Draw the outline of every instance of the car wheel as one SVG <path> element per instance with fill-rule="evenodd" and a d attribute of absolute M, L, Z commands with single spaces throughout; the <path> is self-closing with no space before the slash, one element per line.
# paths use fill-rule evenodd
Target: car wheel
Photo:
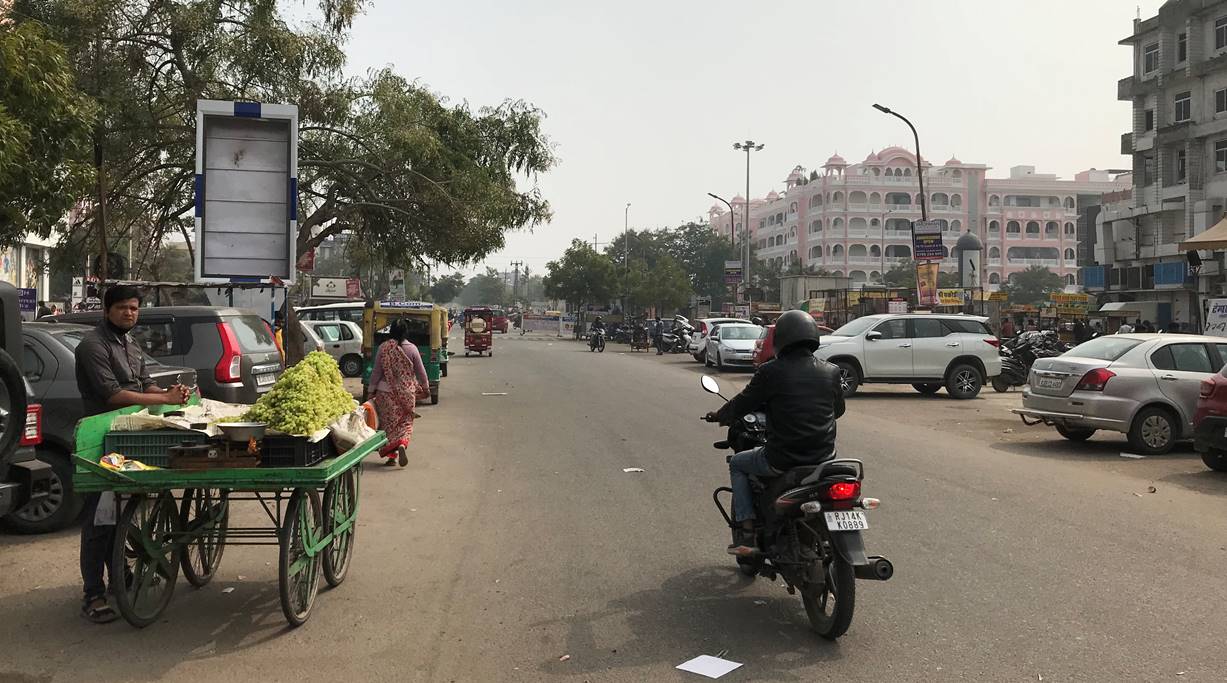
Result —
<path fill-rule="evenodd" d="M 925 395 L 932 395 L 936 393 L 940 390 L 941 386 L 940 384 L 925 383 L 921 384 L 912 384 L 913 388 L 918 392 Z"/>
<path fill-rule="evenodd" d="M 57 452 L 39 448 L 37 452 L 38 459 L 50 465 L 52 470 L 49 494 L 43 501 L 36 505 L 26 507 L 4 518 L 4 526 L 14 532 L 24 534 L 38 534 L 52 532 L 69 526 L 76 520 L 83 506 L 81 498 L 73 492 L 72 485 L 73 468 L 67 457 Z"/>
<path fill-rule="evenodd" d="M 1096 433 L 1096 429 L 1090 428 L 1080 428 L 1057 425 L 1056 429 L 1059 434 L 1066 439 L 1077 442 L 1082 442 L 1087 440 Z"/>
<path fill-rule="evenodd" d="M 839 361 L 834 364 L 839 368 L 841 375 L 841 385 L 844 398 L 850 397 L 855 394 L 859 386 L 860 382 L 859 374 L 856 368 L 851 363 L 844 361 Z"/>
<path fill-rule="evenodd" d="M 1219 450 L 1209 450 L 1201 453 L 1202 460 L 1207 467 L 1213 470 L 1221 472 L 1227 472 L 1227 451 Z"/>
<path fill-rule="evenodd" d="M 946 384 L 948 394 L 953 398 L 962 400 L 971 399 L 977 396 L 981 387 L 981 379 L 979 371 L 972 365 L 965 364 L 956 366 L 950 371 Z"/>
<path fill-rule="evenodd" d="M 1159 455 L 1169 452 L 1173 447 L 1178 430 L 1178 423 L 1166 409 L 1154 406 L 1143 409 L 1136 415 L 1128 433 L 1128 440 L 1132 450 L 1144 455 Z"/>
<path fill-rule="evenodd" d="M 343 375 L 347 377 L 356 377 L 360 375 L 362 371 L 362 360 L 360 356 L 354 355 L 347 355 L 341 359 L 340 368 Z"/>

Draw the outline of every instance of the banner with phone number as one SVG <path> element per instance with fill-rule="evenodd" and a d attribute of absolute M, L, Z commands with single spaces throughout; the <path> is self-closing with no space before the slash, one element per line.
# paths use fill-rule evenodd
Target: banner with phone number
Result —
<path fill-rule="evenodd" d="M 918 306 L 923 307 L 930 307 L 938 305 L 937 289 L 939 266 L 939 261 L 925 261 L 916 263 Z"/>

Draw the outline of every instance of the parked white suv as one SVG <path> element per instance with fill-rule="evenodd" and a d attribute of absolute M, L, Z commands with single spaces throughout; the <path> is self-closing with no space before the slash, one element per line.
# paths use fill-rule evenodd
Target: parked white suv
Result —
<path fill-rule="evenodd" d="M 910 384 L 921 394 L 933 394 L 944 386 L 951 397 L 959 399 L 975 398 L 984 384 L 1001 372 L 1000 343 L 986 325 L 987 318 L 965 315 L 919 314 L 884 314 L 858 318 L 822 338 L 815 355 L 840 366 L 845 396 L 851 396 L 862 383 Z"/>

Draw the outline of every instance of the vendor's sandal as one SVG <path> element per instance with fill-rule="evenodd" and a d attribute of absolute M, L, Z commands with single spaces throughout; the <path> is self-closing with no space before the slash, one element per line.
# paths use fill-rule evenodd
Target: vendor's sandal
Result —
<path fill-rule="evenodd" d="M 99 624 L 109 623 L 116 620 L 120 616 L 103 600 L 95 600 L 95 601 L 83 604 L 81 610 L 81 615 L 88 620 L 94 623 Z"/>
<path fill-rule="evenodd" d="M 391 456 L 386 456 L 385 465 L 390 466 L 397 464 L 397 457 L 389 455 Z"/>
<path fill-rule="evenodd" d="M 405 467 L 408 463 L 407 451 L 407 447 L 403 445 L 400 445 L 397 450 L 398 457 L 397 459 L 400 467 Z"/>

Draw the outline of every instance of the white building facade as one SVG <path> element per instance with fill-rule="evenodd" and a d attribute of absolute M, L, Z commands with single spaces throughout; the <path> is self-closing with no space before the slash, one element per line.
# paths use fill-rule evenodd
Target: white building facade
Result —
<path fill-rule="evenodd" d="M 773 262 L 787 271 L 820 269 L 850 278 L 853 286 L 880 281 L 884 271 L 912 257 L 911 222 L 921 220 L 921 199 L 915 155 L 899 147 L 889 147 L 851 165 L 836 153 L 814 174 L 797 165 L 786 179 L 783 193 L 770 192 L 765 198 L 750 201 L 750 237 L 760 260 Z M 1013 167 L 1008 178 L 988 179 L 986 165 L 963 163 L 954 157 L 938 167 L 923 161 L 925 191 L 929 219 L 942 223 L 947 252 L 963 232 L 971 231 L 981 238 L 985 246 L 982 286 L 991 286 L 1032 265 L 1047 266 L 1073 285 L 1077 272 L 1077 219 L 1079 205 L 1097 201 L 1100 194 L 1127 187 L 1104 172 L 1087 170 L 1071 181 L 1036 172 L 1032 166 Z M 735 221 L 722 205 L 713 206 L 708 216 L 713 229 L 726 236 L 741 227 L 745 199 L 739 196 L 733 199 Z M 957 260 L 949 257 L 941 263 L 944 271 L 957 271 Z"/>

